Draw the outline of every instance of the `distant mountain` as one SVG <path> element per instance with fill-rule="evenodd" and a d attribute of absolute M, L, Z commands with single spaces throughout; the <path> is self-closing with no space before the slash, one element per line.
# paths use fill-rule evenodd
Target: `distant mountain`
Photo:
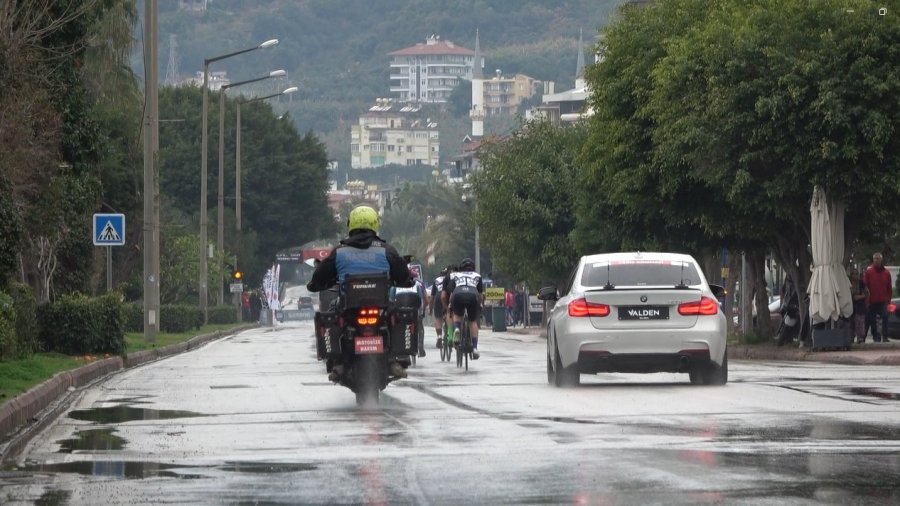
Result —
<path fill-rule="evenodd" d="M 276 48 L 257 51 L 211 64 L 211 71 L 226 71 L 232 81 L 251 79 L 275 69 L 286 69 L 289 77 L 260 83 L 257 93 L 271 93 L 295 84 L 301 90 L 290 99 L 273 105 L 281 111 L 288 111 L 301 131 L 312 130 L 327 144 L 330 158 L 349 165 L 349 125 L 378 97 L 389 97 L 389 58 L 386 53 L 416 44 L 432 34 L 473 50 L 476 27 L 480 32 L 480 43 L 487 75 L 500 68 L 505 75 L 523 73 L 538 79 L 556 81 L 556 91 L 570 88 L 574 84 L 579 30 L 584 29 L 585 50 L 588 54 L 599 30 L 622 0 L 181 0 L 159 2 L 159 77 L 164 80 L 170 67 L 170 40 L 175 41 L 175 67 L 179 78 L 191 77 L 202 69 L 204 59 L 251 47 L 273 37 L 281 41 Z M 442 156 L 454 155 L 453 137 L 460 138 L 461 117 L 444 123 L 456 125 L 452 131 L 442 132 Z M 132 61 L 137 74 L 143 75 L 140 46 Z M 140 26 L 135 36 L 140 40 Z"/>

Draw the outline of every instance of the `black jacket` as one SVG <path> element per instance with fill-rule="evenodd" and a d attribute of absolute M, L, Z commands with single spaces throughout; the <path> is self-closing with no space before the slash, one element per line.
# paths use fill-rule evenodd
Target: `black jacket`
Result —
<path fill-rule="evenodd" d="M 367 249 L 373 246 L 384 248 L 389 268 L 389 276 L 392 284 L 401 287 L 414 287 L 414 281 L 411 276 L 406 262 L 399 254 L 396 249 L 377 236 L 374 232 L 367 230 L 354 231 L 349 237 L 342 240 L 339 246 L 333 249 L 325 259 L 320 262 L 306 288 L 311 292 L 316 292 L 328 289 L 337 283 L 339 275 L 336 259 L 338 249 L 347 248 Z"/>

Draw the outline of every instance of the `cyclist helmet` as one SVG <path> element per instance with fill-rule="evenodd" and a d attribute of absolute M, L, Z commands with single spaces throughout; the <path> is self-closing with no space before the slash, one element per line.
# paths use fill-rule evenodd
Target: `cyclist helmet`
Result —
<path fill-rule="evenodd" d="M 372 208 L 368 206 L 358 206 L 350 212 L 347 223 L 348 232 L 352 232 L 355 230 L 370 230 L 377 234 L 379 230 L 379 218 L 377 212 Z"/>
<path fill-rule="evenodd" d="M 460 262 L 459 267 L 459 271 L 474 271 L 475 267 L 475 264 L 473 260 L 469 258 L 465 258 Z"/>

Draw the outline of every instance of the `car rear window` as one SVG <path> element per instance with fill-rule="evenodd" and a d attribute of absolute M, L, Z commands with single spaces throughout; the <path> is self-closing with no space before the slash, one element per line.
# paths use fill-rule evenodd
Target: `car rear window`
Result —
<path fill-rule="evenodd" d="M 609 283 L 615 286 L 675 286 L 681 284 L 691 286 L 701 284 L 701 277 L 695 265 L 691 262 L 650 260 L 636 260 L 631 261 L 596 262 L 586 264 L 581 277 L 581 285 L 585 287 L 603 287 Z"/>

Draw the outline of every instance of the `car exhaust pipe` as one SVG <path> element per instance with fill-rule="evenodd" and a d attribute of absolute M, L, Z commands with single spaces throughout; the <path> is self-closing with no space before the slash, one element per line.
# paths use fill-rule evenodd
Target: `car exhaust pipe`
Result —
<path fill-rule="evenodd" d="M 688 369 L 690 362 L 690 358 L 685 355 L 681 355 L 679 361 L 679 366 L 681 370 L 685 370 Z"/>

